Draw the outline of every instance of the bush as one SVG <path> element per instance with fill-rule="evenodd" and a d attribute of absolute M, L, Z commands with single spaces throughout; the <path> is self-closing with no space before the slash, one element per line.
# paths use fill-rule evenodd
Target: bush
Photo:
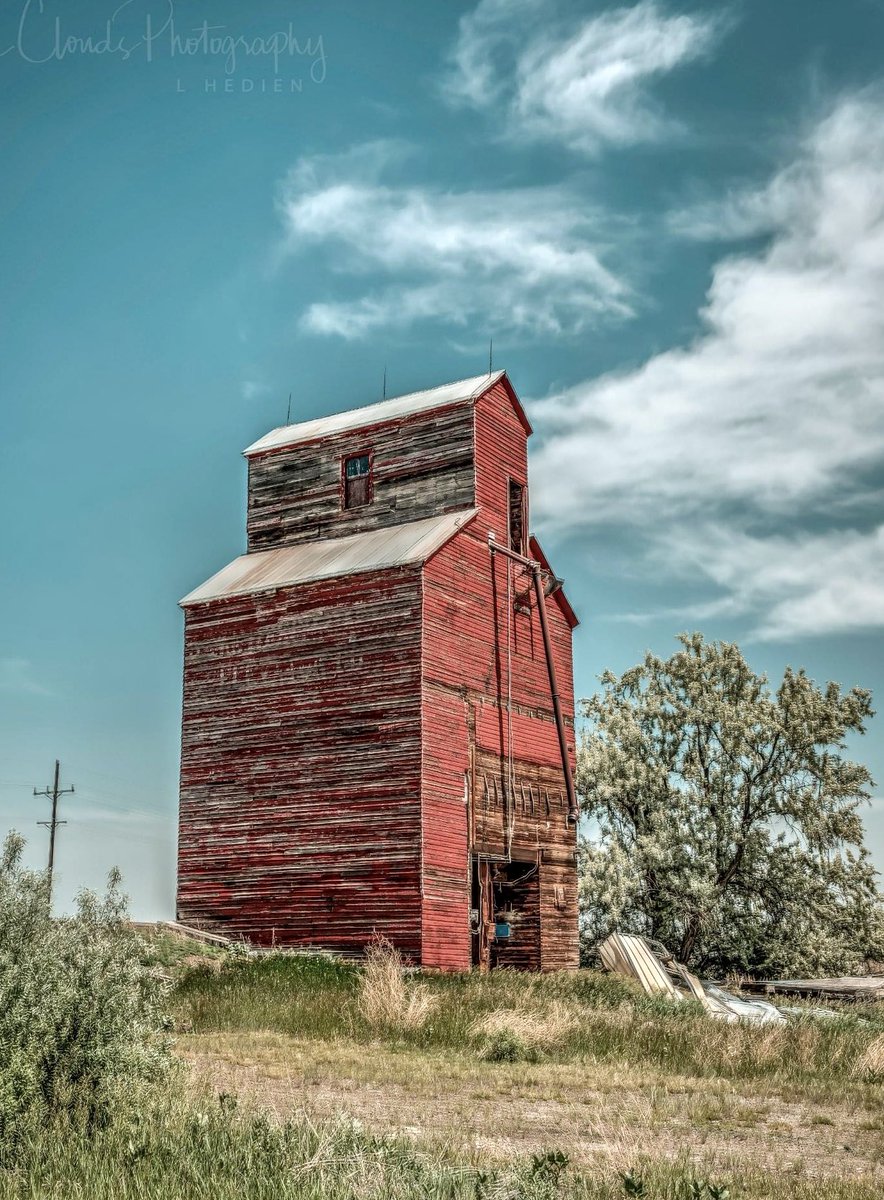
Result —
<path fill-rule="evenodd" d="M 375 1029 L 410 1031 L 422 1028 L 438 1003 L 424 983 L 406 984 L 402 960 L 398 950 L 385 938 L 376 938 L 367 949 L 359 997 L 359 1010 L 368 1024 Z"/>
<path fill-rule="evenodd" d="M 502 1063 L 535 1062 L 539 1061 L 540 1055 L 536 1046 L 529 1046 L 515 1033 L 511 1030 L 506 1028 L 500 1028 L 486 1038 L 479 1051 L 479 1059 L 486 1062 Z"/>
<path fill-rule="evenodd" d="M 162 1007 L 168 985 L 151 965 L 149 946 L 125 924 L 126 905 L 117 871 L 111 874 L 103 900 L 89 892 L 80 893 L 74 917 L 53 919 L 49 912 L 47 876 L 21 867 L 23 840 L 15 833 L 7 836 L 0 859 L 0 1062 L 0 1167 L 12 1160 L 24 1137 L 50 1125 L 64 1123 L 90 1131 L 109 1122 L 112 1113 L 137 1094 L 141 1084 L 159 1077 L 171 1064 Z"/>

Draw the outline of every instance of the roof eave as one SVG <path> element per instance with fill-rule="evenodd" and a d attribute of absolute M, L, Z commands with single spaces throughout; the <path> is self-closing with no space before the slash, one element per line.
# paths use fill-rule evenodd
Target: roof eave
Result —
<path fill-rule="evenodd" d="M 428 559 L 369 566 L 359 566 L 343 569 L 333 574 L 318 576 L 312 579 L 268 583 L 264 585 L 222 595 L 191 599 L 187 596 L 178 601 L 178 606 L 185 611 L 194 608 L 212 604 L 221 604 L 254 596 L 266 595 L 280 591 L 308 586 L 361 575 L 377 575 L 392 571 L 421 570 Z M 435 548 L 432 553 L 437 553 Z"/>
<path fill-rule="evenodd" d="M 381 562 L 367 565 L 361 563 L 309 578 L 289 580 L 270 580 L 258 585 L 215 595 L 199 596 L 199 592 L 232 565 L 228 565 L 182 598 L 178 603 L 183 610 L 207 604 L 223 603 L 232 600 L 274 592 L 288 588 L 294 588 L 351 576 L 379 574 L 388 571 L 415 568 L 419 570 L 460 532 L 472 523 L 478 514 L 478 508 L 455 511 L 446 515 L 452 520 L 451 529 L 439 531 L 427 549 L 413 558 L 406 558 L 397 562 Z M 252 551 L 251 555 L 274 553 L 287 547 L 278 547 L 269 551 Z M 234 559 L 233 564 L 251 557 L 249 552 Z M 296 544 L 289 549 L 298 549 Z M 333 542 L 339 539 L 326 539 Z M 308 543 L 312 547 L 317 543 Z"/>
<path fill-rule="evenodd" d="M 572 629 L 580 624 L 579 618 L 565 595 L 563 586 L 559 586 L 552 594 L 569 624 Z M 529 538 L 529 546 L 532 555 L 544 569 L 550 571 L 554 576 L 555 573 L 537 538 L 532 534 Z"/>
<path fill-rule="evenodd" d="M 477 376 L 390 399 L 379 403 L 290 425 L 276 427 L 243 450 L 243 456 L 249 459 L 294 446 L 306 446 L 342 434 L 371 431 L 386 425 L 415 419 L 427 413 L 443 411 L 461 404 L 472 404 L 492 386 L 505 377 L 505 371 L 501 369 L 486 376 Z M 385 408 L 423 396 L 446 391 L 466 383 L 473 384 L 472 389 L 410 410 L 389 413 L 372 417 L 367 415 L 374 409 Z M 325 424 L 338 418 L 356 416 L 356 422 L 335 428 L 317 429 L 316 432 L 298 435 L 297 431 L 307 426 Z M 507 381 L 507 388 L 523 422 L 530 431 L 517 397 Z M 362 424 L 358 419 L 360 412 L 367 416 Z"/>

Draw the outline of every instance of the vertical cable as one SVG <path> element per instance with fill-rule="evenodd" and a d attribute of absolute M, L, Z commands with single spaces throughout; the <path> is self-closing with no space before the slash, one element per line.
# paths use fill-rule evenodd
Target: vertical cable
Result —
<path fill-rule="evenodd" d="M 507 741 L 507 758 L 508 762 L 507 781 L 507 789 L 508 807 L 505 815 L 506 853 L 507 860 L 511 862 L 511 853 L 514 830 L 515 805 L 514 792 L 514 771 L 512 725 L 512 624 L 513 612 L 512 589 L 512 563 L 506 558 L 507 568 Z"/>

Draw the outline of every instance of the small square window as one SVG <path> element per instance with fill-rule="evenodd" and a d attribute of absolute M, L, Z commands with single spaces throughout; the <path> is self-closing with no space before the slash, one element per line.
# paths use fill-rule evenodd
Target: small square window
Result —
<path fill-rule="evenodd" d="M 344 460 L 343 479 L 343 505 L 345 509 L 355 508 L 365 506 L 371 503 L 372 496 L 371 481 L 371 457 L 368 453 L 348 457 Z"/>

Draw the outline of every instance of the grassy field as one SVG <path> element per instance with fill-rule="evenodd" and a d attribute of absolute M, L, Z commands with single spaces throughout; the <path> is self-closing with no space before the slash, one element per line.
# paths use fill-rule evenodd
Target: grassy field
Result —
<path fill-rule="evenodd" d="M 749 1172 L 728 1183 L 708 1177 L 687 1160 L 651 1162 L 625 1174 L 576 1170 L 560 1152 L 542 1153 L 503 1167 L 465 1159 L 442 1145 L 417 1147 L 407 1138 L 371 1135 L 355 1123 L 342 1120 L 316 1125 L 304 1120 L 279 1122 L 239 1111 L 226 1101 L 209 1108 L 186 1105 L 156 1109 L 135 1129 L 95 1135 L 87 1145 L 68 1138 L 44 1139 L 34 1150 L 28 1167 L 16 1174 L 0 1172 L 0 1198 L 76 1197 L 98 1200 L 430 1200 L 614 1200 L 625 1195 L 672 1200 L 731 1200 L 736 1196 L 836 1200 L 849 1200 L 878 1194 L 855 1183 L 826 1182 Z"/>
<path fill-rule="evenodd" d="M 275 955 L 253 960 L 160 935 L 154 939 L 155 966 L 172 984 L 177 1066 L 160 1086 L 146 1079 L 136 1091 L 125 1077 L 103 1124 L 86 1128 L 60 1111 L 54 1122 L 23 1127 L 12 1144 L 0 1140 L 0 1200 L 204 1200 L 603 1200 L 635 1195 L 667 1200 L 863 1200 L 881 1195 L 884 1181 L 884 1016 L 873 1006 L 766 1028 L 716 1024 L 695 1007 L 653 1001 L 618 979 L 587 971 L 557 976 L 408 974 L 382 949 L 365 970 L 322 957 Z"/>
<path fill-rule="evenodd" d="M 401 1004 L 389 1020 L 368 1011 L 361 997 L 361 972 L 325 958 L 276 955 L 250 962 L 209 955 L 181 969 L 174 997 L 179 1054 L 189 1065 L 190 1086 L 200 1095 L 237 1095 L 240 1115 L 258 1105 L 280 1126 L 291 1120 L 367 1138 L 396 1139 L 397 1153 L 440 1172 L 437 1193 L 425 1181 L 406 1195 L 483 1195 L 486 1185 L 503 1195 L 692 1196 L 768 1197 L 866 1198 L 884 1191 L 884 1016 L 874 1007 L 834 1012 L 829 1019 L 801 1018 L 784 1027 L 728 1025 L 712 1021 L 691 1005 L 672 1005 L 637 994 L 628 983 L 591 971 L 535 978 L 502 972 L 485 975 L 408 977 L 404 994 L 420 1000 L 421 1020 L 403 1021 Z"/>

